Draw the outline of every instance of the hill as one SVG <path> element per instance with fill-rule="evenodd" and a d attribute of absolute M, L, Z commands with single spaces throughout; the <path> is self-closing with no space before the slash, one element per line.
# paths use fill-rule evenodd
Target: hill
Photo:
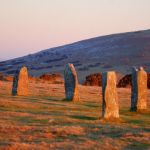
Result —
<path fill-rule="evenodd" d="M 145 67 L 147 71 L 150 71 L 150 30 L 143 30 L 145 31 L 140 31 L 124 33 L 103 36 L 85 40 L 70 44 L 41 51 L 37 53 L 14 59 L 6 61 L 0 62 L 0 72 L 7 74 L 14 74 L 15 70 L 21 65 L 26 65 L 29 69 L 30 74 L 34 76 L 38 76 L 44 73 L 59 73 L 63 74 L 64 68 L 66 64 L 70 62 L 74 64 L 78 72 L 80 82 L 84 80 L 86 75 L 93 73 L 106 71 L 107 70 L 114 70 L 125 74 L 130 72 L 131 66 L 141 66 L 141 65 Z"/>

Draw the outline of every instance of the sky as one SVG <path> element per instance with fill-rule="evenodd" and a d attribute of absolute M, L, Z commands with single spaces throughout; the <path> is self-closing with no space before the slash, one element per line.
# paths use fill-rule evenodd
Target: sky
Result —
<path fill-rule="evenodd" d="M 0 0 L 0 60 L 4 60 L 13 58 L 37 52 L 41 50 L 66 44 L 94 37 L 116 33 L 149 29 L 150 29 L 150 0 Z"/>

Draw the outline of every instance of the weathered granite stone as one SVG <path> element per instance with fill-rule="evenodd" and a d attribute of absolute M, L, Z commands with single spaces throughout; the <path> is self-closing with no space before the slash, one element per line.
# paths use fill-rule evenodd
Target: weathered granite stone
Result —
<path fill-rule="evenodd" d="M 12 95 L 16 96 L 14 95 L 23 96 L 27 96 L 28 94 L 28 71 L 26 67 L 23 67 L 17 70 L 13 80 Z"/>
<path fill-rule="evenodd" d="M 78 83 L 78 79 L 76 71 L 73 64 L 67 64 L 64 72 L 64 77 L 65 83 L 64 81 L 65 87 L 66 99 L 70 101 L 79 101 L 79 96 Z"/>
<path fill-rule="evenodd" d="M 131 102 L 131 111 L 139 111 L 146 110 L 147 108 L 147 74 L 141 66 L 139 70 L 134 68 L 132 71 L 132 87 Z"/>
<path fill-rule="evenodd" d="M 132 80 L 131 95 L 131 111 L 136 111 L 137 109 L 137 99 L 138 95 L 137 97 L 138 90 L 137 86 L 138 88 L 137 83 L 137 75 L 138 69 L 134 67 L 133 69 L 132 67 Z"/>
<path fill-rule="evenodd" d="M 102 94 L 103 98 L 102 109 L 102 117 L 106 119 L 114 119 L 119 118 L 119 111 L 118 98 L 116 86 L 116 76 L 115 72 L 111 71 L 110 72 L 104 73 L 102 75 Z"/>

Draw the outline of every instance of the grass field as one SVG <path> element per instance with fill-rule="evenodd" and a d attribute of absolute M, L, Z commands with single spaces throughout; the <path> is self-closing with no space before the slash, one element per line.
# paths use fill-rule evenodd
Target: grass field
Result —
<path fill-rule="evenodd" d="M 130 89 L 118 89 L 120 110 L 120 120 L 114 122 L 110 122 L 100 119 L 101 115 L 101 104 L 102 106 L 101 88 L 97 87 L 90 87 L 80 86 L 80 92 L 81 102 L 75 103 L 65 101 L 64 89 L 63 85 L 54 85 L 46 83 L 36 82 L 30 82 L 30 93 L 28 97 L 15 97 L 11 96 L 11 90 L 12 82 L 0 82 L 0 150 L 45 150 L 49 149 L 64 150 L 81 150 L 79 149 L 88 150 L 117 150 L 121 149 L 128 150 L 146 150 L 150 149 L 150 91 L 148 91 L 148 111 L 144 113 L 134 113 L 129 111 L 130 107 Z"/>

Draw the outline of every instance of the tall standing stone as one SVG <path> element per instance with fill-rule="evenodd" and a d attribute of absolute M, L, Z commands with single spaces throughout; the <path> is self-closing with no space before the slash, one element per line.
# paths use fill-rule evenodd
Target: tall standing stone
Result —
<path fill-rule="evenodd" d="M 17 70 L 13 80 L 12 95 L 16 96 L 14 95 L 23 96 L 27 96 L 28 94 L 28 71 L 26 67 L 23 67 Z"/>
<path fill-rule="evenodd" d="M 65 88 L 66 99 L 70 101 L 79 101 L 79 96 L 78 83 L 78 79 L 76 71 L 74 65 L 69 63 L 70 64 L 67 64 L 64 72 Z"/>
<path fill-rule="evenodd" d="M 137 69 L 133 69 L 132 74 L 132 87 L 131 102 L 131 111 L 142 111 L 147 109 L 147 74 L 141 66 L 139 70 Z"/>
<path fill-rule="evenodd" d="M 138 95 L 137 97 L 138 90 L 137 79 L 137 75 L 138 69 L 134 67 L 132 69 L 132 81 L 131 96 L 131 111 L 136 111 L 137 109 L 137 99 Z"/>
<path fill-rule="evenodd" d="M 102 117 L 106 119 L 112 119 L 119 118 L 119 112 L 118 97 L 116 85 L 116 76 L 115 72 L 111 71 L 110 72 L 104 73 L 102 75 L 102 93 L 103 97 L 102 110 Z"/>

